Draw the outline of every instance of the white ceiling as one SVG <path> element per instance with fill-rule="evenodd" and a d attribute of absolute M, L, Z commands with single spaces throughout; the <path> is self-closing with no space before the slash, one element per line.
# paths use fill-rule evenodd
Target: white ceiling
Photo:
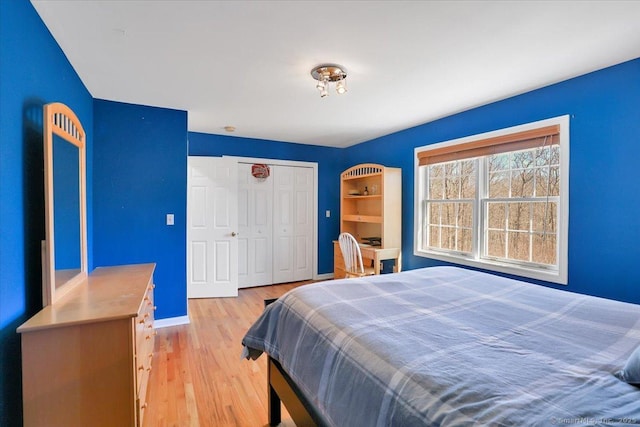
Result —
<path fill-rule="evenodd" d="M 640 57 L 640 1 L 176 1 L 124 1 L 30 0 L 94 98 L 187 110 L 189 131 L 229 135 L 222 127 L 229 125 L 237 127 L 236 136 L 339 147 L 345 147 L 622 62 Z M 309 72 L 313 67 L 326 61 L 344 65 L 348 72 L 348 93 L 321 99 Z"/>

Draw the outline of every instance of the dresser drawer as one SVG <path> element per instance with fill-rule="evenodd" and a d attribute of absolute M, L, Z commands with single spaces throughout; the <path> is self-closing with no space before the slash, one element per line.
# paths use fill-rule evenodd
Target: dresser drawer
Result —
<path fill-rule="evenodd" d="M 155 285 L 149 281 L 140 309 L 139 314 L 136 320 L 136 381 L 136 408 L 138 415 L 137 419 L 141 427 L 145 410 L 147 406 L 146 400 L 148 379 L 152 369 L 153 356 L 155 339 L 154 318 L 155 311 L 154 296 L 154 292 Z"/>
<path fill-rule="evenodd" d="M 136 319 L 136 354 L 139 355 L 147 354 L 154 351 L 154 341 L 155 335 L 153 309 L 152 305 L 148 311 L 141 312 L 139 316 Z"/>

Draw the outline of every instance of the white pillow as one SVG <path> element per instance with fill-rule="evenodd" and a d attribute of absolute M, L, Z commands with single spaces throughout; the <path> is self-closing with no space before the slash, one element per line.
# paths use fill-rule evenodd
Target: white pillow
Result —
<path fill-rule="evenodd" d="M 629 357 L 623 369 L 616 374 L 617 377 L 621 379 L 630 384 L 636 385 L 640 385 L 640 345 Z"/>

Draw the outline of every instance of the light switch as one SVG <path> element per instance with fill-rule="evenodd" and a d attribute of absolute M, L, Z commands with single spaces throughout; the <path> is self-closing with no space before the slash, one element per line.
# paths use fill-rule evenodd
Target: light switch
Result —
<path fill-rule="evenodd" d="M 331 213 L 330 210 L 326 210 L 326 217 L 329 218 Z"/>
<path fill-rule="evenodd" d="M 166 225 L 174 225 L 174 214 L 167 214 L 166 217 Z"/>

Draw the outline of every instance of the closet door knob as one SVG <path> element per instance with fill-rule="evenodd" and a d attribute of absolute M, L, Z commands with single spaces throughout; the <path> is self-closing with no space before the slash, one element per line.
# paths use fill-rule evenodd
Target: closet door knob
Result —
<path fill-rule="evenodd" d="M 238 234 L 236 232 L 232 232 L 231 235 L 233 237 L 234 237 Z"/>

